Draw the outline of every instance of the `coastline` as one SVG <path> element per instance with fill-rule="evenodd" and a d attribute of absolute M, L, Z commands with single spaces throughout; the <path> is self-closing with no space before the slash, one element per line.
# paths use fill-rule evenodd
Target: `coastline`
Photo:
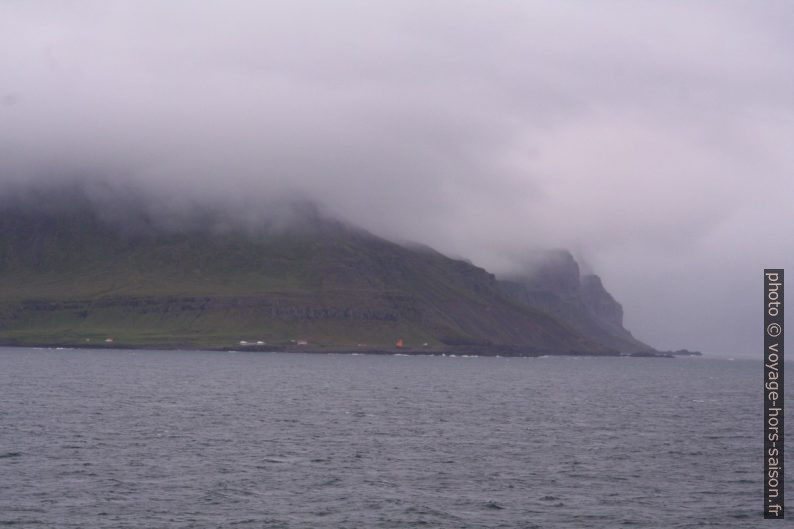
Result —
<path fill-rule="evenodd" d="M 547 356 L 602 357 L 663 358 L 671 359 L 682 356 L 703 356 L 701 352 L 688 350 L 623 353 L 615 350 L 596 352 L 532 350 L 514 346 L 490 346 L 407 348 L 350 347 L 336 346 L 259 345 L 255 344 L 216 347 L 187 344 L 164 344 L 94 343 L 79 344 L 64 342 L 48 342 L 24 343 L 0 342 L 0 347 L 14 347 L 40 349 L 88 349 L 105 350 L 192 351 L 241 352 L 277 353 L 334 354 L 425 356 L 465 356 L 488 357 L 540 357 Z"/>

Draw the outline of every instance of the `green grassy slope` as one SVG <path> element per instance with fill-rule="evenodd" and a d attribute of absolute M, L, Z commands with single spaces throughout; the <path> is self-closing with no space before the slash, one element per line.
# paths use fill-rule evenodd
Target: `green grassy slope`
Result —
<path fill-rule="evenodd" d="M 287 345 L 299 340 L 308 340 L 310 348 L 389 348 L 401 337 L 409 347 L 433 348 L 476 345 L 509 346 L 537 352 L 602 352 L 606 349 L 543 312 L 512 301 L 500 292 L 492 275 L 479 268 L 426 249 L 407 248 L 373 236 L 365 232 L 312 214 L 290 229 L 248 231 L 217 228 L 210 222 L 178 230 L 163 229 L 141 217 L 130 223 L 110 222 L 87 206 L 42 207 L 5 202 L 0 208 L 0 343 L 81 345 L 103 343 L 112 336 L 114 345 L 158 347 L 229 347 L 243 341 L 263 341 L 270 345 Z"/>

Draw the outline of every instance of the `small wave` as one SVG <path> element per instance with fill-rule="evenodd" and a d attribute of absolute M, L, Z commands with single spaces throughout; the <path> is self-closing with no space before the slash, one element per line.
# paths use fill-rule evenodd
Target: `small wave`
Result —
<path fill-rule="evenodd" d="M 7 452 L 5 453 L 0 453 L 0 459 L 10 458 L 19 457 L 22 455 L 20 452 Z"/>

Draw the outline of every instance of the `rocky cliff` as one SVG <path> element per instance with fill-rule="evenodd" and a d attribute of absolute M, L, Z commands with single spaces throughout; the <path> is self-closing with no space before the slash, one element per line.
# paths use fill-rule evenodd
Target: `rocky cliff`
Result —
<path fill-rule="evenodd" d="M 550 313 L 579 332 L 592 338 L 600 343 L 624 353 L 650 352 L 653 348 L 637 340 L 623 326 L 623 308 L 605 289 L 600 278 L 596 275 L 581 275 L 579 266 L 569 251 L 557 250 L 549 252 L 527 265 L 525 271 L 514 274 L 499 281 L 499 286 L 504 294 L 523 305 Z"/>

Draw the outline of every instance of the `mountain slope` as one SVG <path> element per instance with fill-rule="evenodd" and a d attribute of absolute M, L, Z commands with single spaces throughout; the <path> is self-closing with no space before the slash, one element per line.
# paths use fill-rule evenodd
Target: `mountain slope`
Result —
<path fill-rule="evenodd" d="M 404 247 L 319 215 L 315 210 L 301 211 L 289 227 L 266 226 L 251 230 L 230 226 L 207 212 L 197 212 L 189 224 L 169 228 L 135 207 L 110 215 L 80 194 L 38 195 L 35 200 L 6 200 L 0 203 L 0 342 L 8 344 L 52 344 L 67 345 L 104 344 L 110 338 L 116 346 L 178 347 L 231 347 L 241 340 L 266 342 L 269 348 L 305 341 L 314 349 L 389 349 L 401 338 L 407 347 L 434 350 L 457 347 L 530 353 L 607 353 L 611 349 L 548 313 L 505 296 L 497 280 L 485 270 L 427 249 Z"/>
<path fill-rule="evenodd" d="M 500 281 L 499 288 L 508 297 L 526 306 L 549 313 L 569 325 L 580 333 L 606 346 L 625 353 L 654 352 L 653 348 L 633 337 L 630 332 L 623 327 L 623 308 L 605 289 L 600 278 L 595 275 L 581 275 L 579 267 L 570 252 L 562 250 L 549 253 L 523 273 Z"/>

